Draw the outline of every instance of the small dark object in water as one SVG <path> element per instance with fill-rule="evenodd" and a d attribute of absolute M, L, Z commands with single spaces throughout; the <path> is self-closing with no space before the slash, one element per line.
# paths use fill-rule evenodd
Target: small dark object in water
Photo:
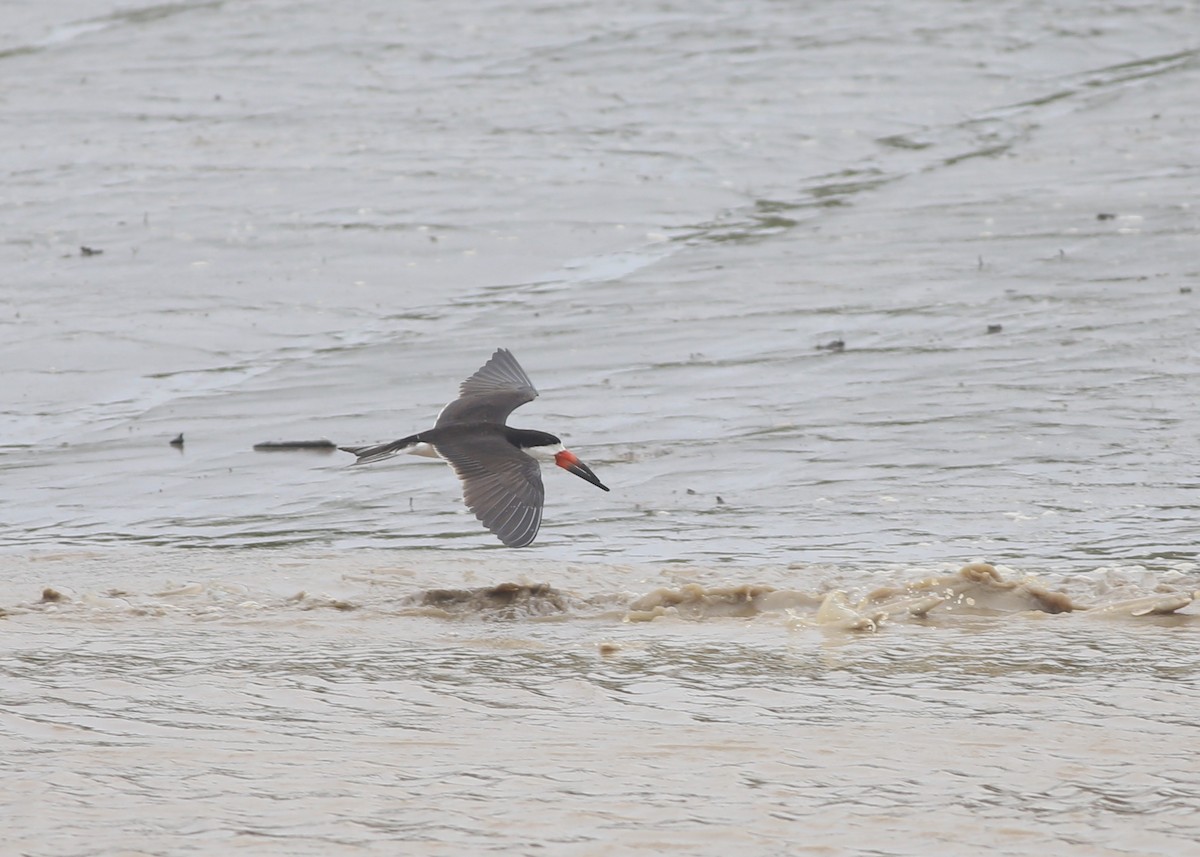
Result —
<path fill-rule="evenodd" d="M 1096 219 L 1100 221 L 1113 220 L 1118 216 L 1114 213 L 1110 213 L 1102 212 L 1096 215 Z"/>
<path fill-rule="evenodd" d="M 686 493 L 689 495 L 695 495 L 697 492 L 693 489 L 688 488 L 690 489 L 686 489 Z"/>
<path fill-rule="evenodd" d="M 527 584 L 506 583 L 495 586 L 465 590 L 461 589 L 433 589 L 414 595 L 413 600 L 421 605 L 459 613 L 489 613 L 498 617 L 516 617 L 518 609 L 522 615 L 549 615 L 565 612 L 569 607 L 569 599 L 557 590 L 546 584 Z"/>
<path fill-rule="evenodd" d="M 817 346 L 817 350 L 826 350 L 832 352 L 841 352 L 845 350 L 845 342 L 841 339 L 836 339 L 827 343 Z"/>
<path fill-rule="evenodd" d="M 174 447 L 181 448 L 184 446 L 184 438 L 182 432 L 169 442 L 169 444 Z"/>
<path fill-rule="evenodd" d="M 254 445 L 253 450 L 270 452 L 279 451 L 312 451 L 331 452 L 337 449 L 336 444 L 326 439 L 311 441 L 293 441 L 263 442 Z"/>
<path fill-rule="evenodd" d="M 94 248 L 87 246 L 80 246 L 80 255 L 87 257 L 104 254 L 102 249 Z"/>
<path fill-rule="evenodd" d="M 993 323 L 988 325 L 986 330 L 987 334 L 993 334 L 1001 332 L 1003 329 L 1002 325 L 997 323 Z"/>
<path fill-rule="evenodd" d="M 716 504 L 719 505 L 723 505 L 726 503 L 720 495 L 716 495 Z"/>
<path fill-rule="evenodd" d="M 41 599 L 43 603 L 54 603 L 67 600 L 66 596 L 54 589 L 47 586 L 43 591 Z"/>
<path fill-rule="evenodd" d="M 1179 288 L 1180 294 L 1192 294 L 1192 287 L 1188 286 L 1184 286 Z"/>

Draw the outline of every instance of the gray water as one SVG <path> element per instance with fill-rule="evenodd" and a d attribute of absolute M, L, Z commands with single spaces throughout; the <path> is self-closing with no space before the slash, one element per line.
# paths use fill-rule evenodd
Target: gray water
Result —
<path fill-rule="evenodd" d="M 1192 854 L 1200 831 L 1196 712 L 1198 376 L 1200 13 L 1194 4 L 694 3 L 683 4 L 105 3 L 5 3 L 0 15 L 0 603 L 0 852 L 29 855 L 274 853 Z M 347 454 L 256 453 L 260 441 L 382 442 L 422 429 L 496 346 L 512 349 L 542 393 L 511 422 L 557 433 L 613 490 L 548 472 L 544 527 L 532 548 L 510 552 L 475 522 L 445 464 L 413 459 L 351 469 Z"/>

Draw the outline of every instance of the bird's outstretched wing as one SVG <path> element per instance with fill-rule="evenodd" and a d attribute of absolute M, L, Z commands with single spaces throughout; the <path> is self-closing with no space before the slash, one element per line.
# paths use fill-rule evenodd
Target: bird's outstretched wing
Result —
<path fill-rule="evenodd" d="M 498 349 L 480 369 L 461 384 L 459 397 L 445 406 L 437 418 L 436 426 L 475 422 L 503 424 L 514 409 L 533 400 L 538 394 L 532 383 L 511 353 L 506 349 Z"/>
<path fill-rule="evenodd" d="M 538 462 L 508 443 L 500 434 L 492 436 L 435 443 L 437 451 L 453 468 L 463 484 L 464 501 L 483 525 L 509 547 L 524 547 L 533 541 L 540 527 L 544 497 L 544 490 Z"/>

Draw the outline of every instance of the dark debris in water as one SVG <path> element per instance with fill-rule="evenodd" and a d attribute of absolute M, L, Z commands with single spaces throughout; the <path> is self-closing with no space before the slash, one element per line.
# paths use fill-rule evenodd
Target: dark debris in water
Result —
<path fill-rule="evenodd" d="M 331 452 L 337 449 L 336 444 L 326 438 L 321 440 L 297 441 L 271 441 L 258 443 L 253 446 L 254 451 L 265 452 L 290 451 L 308 451 Z"/>
<path fill-rule="evenodd" d="M 63 594 L 51 587 L 47 587 L 42 591 L 41 603 L 58 603 L 69 599 Z"/>
<path fill-rule="evenodd" d="M 413 596 L 413 601 L 421 606 L 435 608 L 451 613 L 461 614 L 484 613 L 497 613 L 504 616 L 541 615 L 566 612 L 570 606 L 568 597 L 547 584 L 527 584 L 506 583 L 495 586 L 466 589 L 431 589 Z"/>

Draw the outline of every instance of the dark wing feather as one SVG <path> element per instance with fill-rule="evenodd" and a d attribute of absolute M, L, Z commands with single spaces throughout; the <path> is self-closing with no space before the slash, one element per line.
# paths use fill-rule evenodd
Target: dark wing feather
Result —
<path fill-rule="evenodd" d="M 532 383 L 511 353 L 506 349 L 498 349 L 484 366 L 460 385 L 460 397 L 445 406 L 436 421 L 436 426 L 476 422 L 503 424 L 514 409 L 533 400 L 538 394 Z"/>
<path fill-rule="evenodd" d="M 544 495 L 539 462 L 511 445 L 500 434 L 490 437 L 459 439 L 434 444 L 437 451 L 453 468 L 463 483 L 464 501 L 479 520 L 508 547 L 524 547 L 533 541 L 540 527 Z"/>

